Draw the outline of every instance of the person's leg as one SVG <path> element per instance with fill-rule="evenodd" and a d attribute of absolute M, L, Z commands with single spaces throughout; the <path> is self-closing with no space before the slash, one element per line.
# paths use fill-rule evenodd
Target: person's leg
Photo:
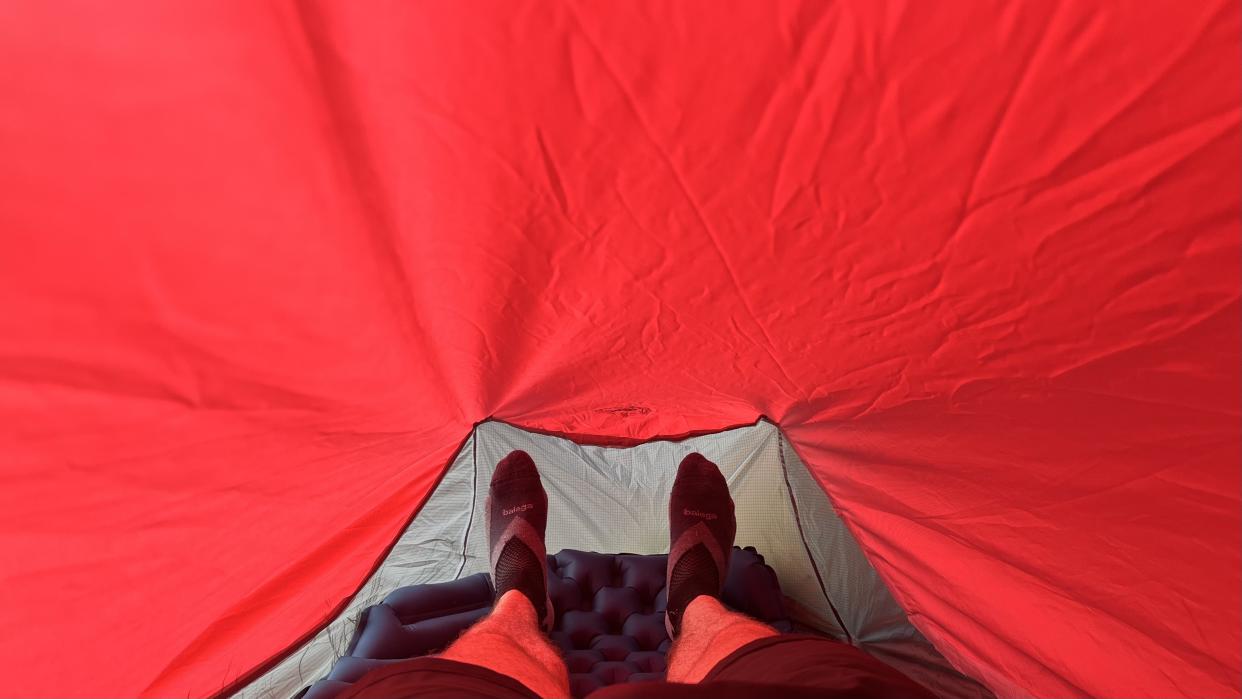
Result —
<path fill-rule="evenodd" d="M 484 667 L 514 678 L 543 697 L 569 697 L 569 685 L 567 669 L 559 653 L 544 634 L 551 627 L 553 611 L 547 595 L 546 551 L 544 545 L 547 511 L 547 498 L 534 462 L 524 451 L 514 451 L 499 463 L 493 476 L 485 509 L 491 554 L 491 566 L 496 599 L 492 613 L 472 627 L 438 657 Z"/>
<path fill-rule="evenodd" d="M 736 529 L 734 506 L 726 481 L 717 466 L 698 453 L 686 457 L 679 466 L 670 497 L 669 516 L 671 542 L 666 583 L 667 595 L 666 625 L 674 643 L 669 657 L 667 679 L 673 682 L 698 682 L 718 662 L 745 644 L 777 633 L 769 627 L 725 608 L 718 599 L 724 584 Z"/>
<path fill-rule="evenodd" d="M 537 622 L 535 609 L 527 597 L 517 590 L 509 590 L 498 599 L 491 614 L 475 624 L 439 656 L 445 659 L 482 666 L 513 678 L 544 698 L 569 696 L 569 684 L 567 670 L 560 653 L 542 632 Z"/>
<path fill-rule="evenodd" d="M 701 595 L 718 598 L 723 588 L 736 530 L 734 506 L 726 481 L 716 465 L 698 453 L 690 453 L 680 463 L 671 491 L 669 505 L 670 548 L 666 572 L 666 629 L 671 638 L 677 639 L 684 613 L 689 604 Z"/>
<path fill-rule="evenodd" d="M 773 628 L 737 612 L 729 610 L 716 598 L 705 595 L 697 596 L 686 608 L 682 619 L 680 633 L 670 650 L 667 666 L 667 680 L 671 682 L 698 683 L 722 660 L 738 649 L 756 640 L 779 634 Z"/>
<path fill-rule="evenodd" d="M 673 640 L 667 663 L 668 694 L 682 696 L 832 696 L 933 698 L 931 693 L 853 646 L 821 637 L 805 635 L 782 635 L 767 625 L 724 607 L 720 600 L 736 529 L 733 503 L 727 483 L 717 467 L 699 454 L 691 454 L 680 464 L 669 501 L 670 547 L 666 584 L 667 598 L 666 625 Z"/>

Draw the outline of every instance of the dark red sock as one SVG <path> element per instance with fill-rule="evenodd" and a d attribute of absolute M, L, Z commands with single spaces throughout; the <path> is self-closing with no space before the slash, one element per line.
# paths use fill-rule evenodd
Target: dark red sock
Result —
<path fill-rule="evenodd" d="M 672 638 L 680 633 L 681 619 L 688 604 L 701 594 L 719 598 L 727 571 L 736 529 L 734 506 L 726 481 L 716 465 L 698 453 L 691 453 L 681 462 L 671 493 L 669 509 L 670 535 L 670 552 L 667 566 L 666 589 L 667 594 L 666 627 Z"/>
<path fill-rule="evenodd" d="M 528 454 L 519 450 L 511 453 L 499 462 L 491 480 L 486 508 L 491 568 L 496 598 L 511 590 L 518 590 L 532 602 L 538 619 L 546 632 L 552 627 L 552 609 L 547 592 L 547 567 L 544 540 L 547 516 L 547 497 L 536 466 Z"/>

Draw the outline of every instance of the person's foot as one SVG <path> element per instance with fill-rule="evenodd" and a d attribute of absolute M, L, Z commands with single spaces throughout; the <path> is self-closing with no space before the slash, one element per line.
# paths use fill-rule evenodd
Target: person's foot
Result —
<path fill-rule="evenodd" d="M 728 484 L 716 465 L 698 453 L 691 453 L 681 462 L 672 489 L 669 508 L 670 544 L 666 576 L 666 628 L 673 639 L 680 633 L 682 616 L 692 600 L 701 595 L 719 598 L 727 572 L 736 529 L 733 501 L 729 493 Z"/>
<path fill-rule="evenodd" d="M 491 481 L 486 507 L 492 576 L 497 600 L 508 591 L 517 590 L 531 602 L 544 631 L 550 631 L 553 621 L 553 612 L 547 591 L 546 551 L 544 541 L 548 503 L 537 468 L 530 456 L 523 451 L 515 450 L 498 463 Z"/>

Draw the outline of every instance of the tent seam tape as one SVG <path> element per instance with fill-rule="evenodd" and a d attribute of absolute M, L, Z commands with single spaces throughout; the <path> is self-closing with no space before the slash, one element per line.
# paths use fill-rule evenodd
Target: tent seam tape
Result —
<path fill-rule="evenodd" d="M 778 453 L 784 480 L 801 540 L 821 591 L 831 610 L 839 626 L 845 635 L 847 643 L 854 645 L 853 635 L 845 624 L 829 595 L 827 591 L 820 571 L 805 535 L 797 502 L 788 475 L 788 471 L 783 446 L 785 439 L 778 427 Z"/>
<path fill-rule="evenodd" d="M 461 563 L 454 579 L 460 579 L 466 565 L 469 536 L 472 529 L 477 502 L 478 477 L 477 458 L 477 435 L 478 425 L 472 430 L 470 439 L 472 456 L 472 476 L 471 505 L 468 519 L 462 542 Z"/>

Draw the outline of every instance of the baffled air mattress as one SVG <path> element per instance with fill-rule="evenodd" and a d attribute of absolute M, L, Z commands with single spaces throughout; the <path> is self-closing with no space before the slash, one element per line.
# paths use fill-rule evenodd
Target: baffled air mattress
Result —
<path fill-rule="evenodd" d="M 566 550 L 549 557 L 549 593 L 557 616 L 551 638 L 564 654 L 572 695 L 579 698 L 607 684 L 660 680 L 664 677 L 669 640 L 663 623 L 665 556 L 598 553 Z M 381 604 L 365 609 L 346 654 L 336 661 L 329 675 L 308 688 L 299 699 L 332 699 L 369 670 L 440 650 L 491 608 L 492 594 L 488 575 L 481 573 L 449 582 L 401 588 L 391 593 Z M 755 551 L 735 549 L 722 598 L 727 605 L 784 631 L 792 630 L 776 576 Z"/>

